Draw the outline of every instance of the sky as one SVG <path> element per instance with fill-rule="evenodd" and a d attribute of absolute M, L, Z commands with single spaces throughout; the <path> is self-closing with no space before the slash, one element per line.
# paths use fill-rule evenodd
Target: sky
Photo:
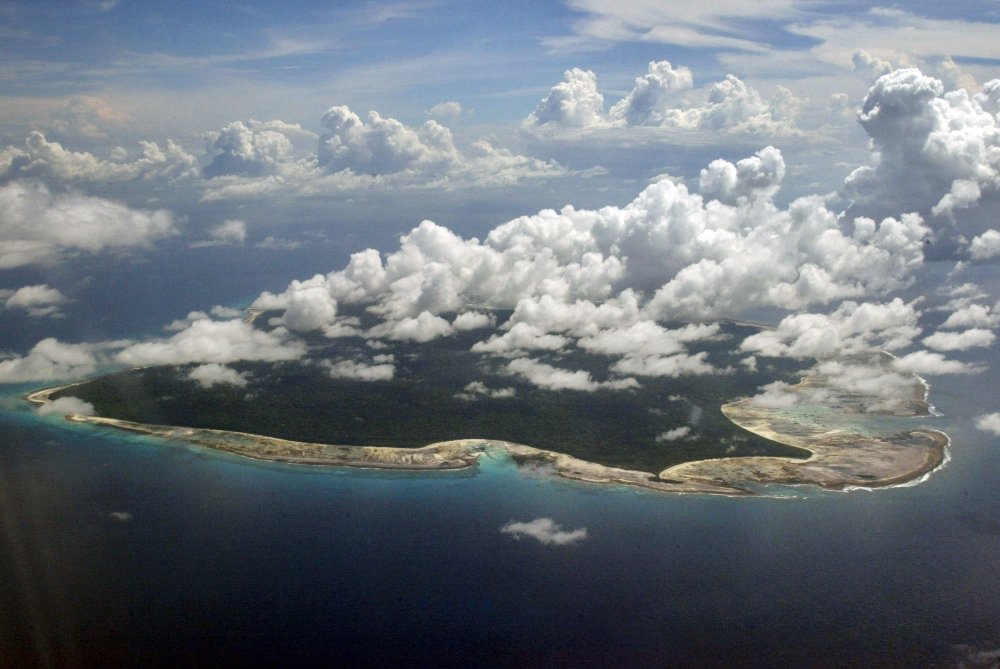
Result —
<path fill-rule="evenodd" d="M 870 4 L 808 1 L 604 2 L 139 2 L 107 0 L 96 2 L 1 2 L 0 10 L 0 383 L 43 382 L 84 376 L 121 365 L 194 364 L 197 379 L 239 384 L 229 364 L 238 360 L 311 360 L 303 336 L 314 333 L 366 342 L 371 355 L 322 362 L 335 374 L 382 380 L 395 372 L 393 342 L 425 342 L 463 330 L 483 330 L 478 350 L 499 369 L 545 388 L 628 389 L 649 376 L 734 373 L 686 352 L 685 343 L 719 335 L 709 326 L 720 319 L 753 318 L 777 327 L 742 344 L 747 372 L 769 357 L 829 360 L 884 349 L 896 354 L 895 374 L 982 374 L 1000 322 L 993 278 L 1000 253 L 1000 51 L 1000 2 Z M 608 356 L 607 375 L 592 379 L 558 367 L 559 357 L 575 347 Z M 250 306 L 283 312 L 266 334 L 241 322 L 238 309 Z M 835 371 L 848 387 L 875 386 L 887 380 L 850 364 Z M 370 328 L 344 313 L 359 304 L 380 321 Z M 515 315 L 498 329 L 489 309 L 512 308 Z M 792 401 L 778 388 L 769 388 L 762 402 Z"/>

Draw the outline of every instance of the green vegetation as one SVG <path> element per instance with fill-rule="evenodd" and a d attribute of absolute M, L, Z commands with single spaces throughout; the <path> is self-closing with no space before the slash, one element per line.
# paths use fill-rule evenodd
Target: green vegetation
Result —
<path fill-rule="evenodd" d="M 724 341 L 704 342 L 693 350 L 708 350 L 710 360 L 717 368 L 736 367 L 732 373 L 674 378 L 639 378 L 642 387 L 636 390 L 587 392 L 542 390 L 502 371 L 507 361 L 470 353 L 471 344 L 484 338 L 484 331 L 462 334 L 421 345 L 397 344 L 382 352 L 395 355 L 397 371 L 394 380 L 373 382 L 331 378 L 320 360 L 351 358 L 370 361 L 373 351 L 359 339 L 310 339 L 315 349 L 308 360 L 291 363 L 236 363 L 231 366 L 249 377 L 248 386 L 218 385 L 207 389 L 186 378 L 192 366 L 165 366 L 116 372 L 62 392 L 92 403 L 101 416 L 147 423 L 239 431 L 301 441 L 333 444 L 414 447 L 457 438 L 484 438 L 510 441 L 564 453 L 605 465 L 656 472 L 680 462 L 725 456 L 768 455 L 807 457 L 806 451 L 766 440 L 736 426 L 721 413 L 721 404 L 755 392 L 758 386 L 778 379 L 797 381 L 797 367 L 789 363 L 750 374 L 741 368 L 732 347 L 752 330 L 729 324 Z M 542 357 L 543 361 L 565 369 L 587 369 L 598 381 L 606 377 L 610 359 L 574 350 L 567 354 Z M 465 400 L 454 397 L 475 380 L 493 389 L 515 387 L 515 397 Z M 661 434 L 687 425 L 690 433 L 673 440 L 656 439 Z"/>

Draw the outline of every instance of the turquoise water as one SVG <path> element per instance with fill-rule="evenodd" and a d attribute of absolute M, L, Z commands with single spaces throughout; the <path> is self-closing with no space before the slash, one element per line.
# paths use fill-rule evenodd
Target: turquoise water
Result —
<path fill-rule="evenodd" d="M 952 462 L 924 483 L 910 488 L 839 493 L 800 488 L 783 498 L 750 499 L 657 493 L 525 475 L 506 458 L 488 458 L 469 471 L 431 474 L 282 466 L 35 415 L 17 397 L 26 388 L 11 388 L 0 404 L 0 483 L 4 542 L 0 560 L 0 666 L 415 666 L 462 667 L 527 666 L 710 666 L 925 667 L 954 665 L 957 644 L 984 646 L 1000 635 L 1000 451 L 995 438 L 973 430 L 970 421 L 990 399 L 990 380 L 983 376 L 936 384 L 931 397 L 945 416 L 920 421 L 947 432 L 953 438 Z M 499 532 L 504 523 L 549 517 L 567 530 L 587 527 L 587 539 L 567 545 L 549 545 Z"/>

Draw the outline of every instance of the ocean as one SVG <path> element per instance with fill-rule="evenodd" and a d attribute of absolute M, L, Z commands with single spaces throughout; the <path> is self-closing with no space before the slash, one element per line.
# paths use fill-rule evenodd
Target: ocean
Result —
<path fill-rule="evenodd" d="M 949 433 L 951 461 L 918 486 L 830 493 L 812 488 L 775 489 L 772 497 L 743 498 L 669 494 L 572 482 L 520 471 L 509 459 L 488 458 L 471 470 L 433 474 L 290 466 L 261 462 L 34 414 L 19 398 L 30 386 L 5 386 L 0 406 L 0 667 L 924 667 L 991 666 L 1000 635 L 1000 449 L 997 438 L 973 428 L 973 417 L 1000 409 L 992 374 L 931 378 L 930 398 L 942 416 L 911 420 Z M 509 521 L 526 522 L 547 517 L 567 531 L 586 528 L 586 538 L 559 546 L 500 531 Z M 990 349 L 990 367 L 1000 369 L 997 351 Z"/>
<path fill-rule="evenodd" d="M 944 417 L 922 420 L 951 434 L 952 462 L 917 487 L 838 493 L 802 488 L 754 499 L 663 494 L 521 474 L 508 459 L 488 459 L 473 471 L 425 474 L 275 465 L 36 416 L 16 399 L 21 388 L 11 388 L 3 403 L 0 452 L 4 549 L 0 556 L 0 648 L 3 666 L 251 666 L 622 667 L 707 666 L 914 667 L 955 666 L 963 645 L 987 650 L 1000 633 L 1000 456 L 994 439 L 971 429 L 968 416 L 978 413 L 955 406 L 982 378 L 932 387 L 932 397 Z M 506 522 L 550 518 L 567 530 L 587 528 L 585 540 L 560 546 L 499 532 Z"/>

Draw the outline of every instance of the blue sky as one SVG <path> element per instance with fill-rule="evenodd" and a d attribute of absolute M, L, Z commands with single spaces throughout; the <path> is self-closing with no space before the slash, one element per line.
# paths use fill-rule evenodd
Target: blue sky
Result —
<path fill-rule="evenodd" d="M 562 315 L 491 334 L 483 349 L 518 356 L 572 345 L 595 327 L 624 343 L 667 322 L 756 317 L 787 325 L 760 355 L 826 355 L 880 345 L 915 355 L 906 370 L 931 374 L 982 371 L 974 359 L 947 359 L 994 343 L 999 298 L 962 279 L 970 265 L 992 267 L 1000 256 L 1000 51 L 998 2 L 872 4 L 796 0 L 675 2 L 630 1 L 321 3 L 107 2 L 0 3 L 0 330 L 0 380 L 47 380 L 89 373 L 107 362 L 146 360 L 139 339 L 154 342 L 159 361 L 224 363 L 254 355 L 298 355 L 302 332 L 369 338 L 374 348 L 407 338 L 422 342 L 484 319 L 447 320 L 470 302 Z M 281 312 L 282 340 L 248 352 L 230 308 L 254 303 Z M 618 368 L 716 373 L 697 361 L 645 356 Z M 337 309 L 352 302 L 365 304 L 385 322 L 365 333 Z M 922 290 L 924 302 L 913 301 L 913 289 L 933 261 L 955 264 Z M 212 342 L 216 353 L 192 356 L 189 338 Z"/>

